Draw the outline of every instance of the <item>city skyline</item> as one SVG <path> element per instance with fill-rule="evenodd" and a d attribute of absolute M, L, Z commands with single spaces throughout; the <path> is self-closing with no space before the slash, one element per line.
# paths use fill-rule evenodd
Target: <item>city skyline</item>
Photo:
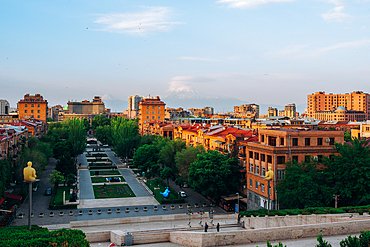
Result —
<path fill-rule="evenodd" d="M 36 4 L 28 1 L 6 1 L 1 1 L 0 30 L 4 37 L 0 41 L 0 83 L 2 87 L 0 98 L 8 100 L 12 108 L 26 94 L 41 93 L 51 106 L 59 104 L 66 105 L 68 100 L 91 100 L 94 96 L 108 93 L 125 102 L 130 95 L 158 95 L 162 98 L 174 92 L 182 91 L 189 92 L 197 91 L 210 96 L 234 97 L 247 103 L 285 105 L 294 102 L 298 105 L 306 103 L 307 95 L 318 91 L 344 93 L 358 90 L 368 92 L 366 85 L 370 78 L 369 53 L 370 44 L 369 23 L 370 17 L 367 11 L 370 2 L 365 0 L 353 2 L 336 0 L 318 1 L 270 0 L 261 1 L 251 0 L 210 0 L 198 2 L 146 1 L 66 1 L 58 2 L 40 1 Z"/>

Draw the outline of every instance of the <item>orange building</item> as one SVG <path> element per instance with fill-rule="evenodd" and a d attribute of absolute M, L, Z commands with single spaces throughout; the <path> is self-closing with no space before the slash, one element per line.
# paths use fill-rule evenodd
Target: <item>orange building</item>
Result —
<path fill-rule="evenodd" d="M 160 122 L 164 121 L 165 117 L 165 103 L 160 100 L 159 96 L 155 97 L 144 97 L 139 104 L 139 116 L 138 114 L 139 122 L 139 131 L 141 135 L 144 135 L 144 124 L 145 124 L 149 122 Z"/>
<path fill-rule="evenodd" d="M 23 99 L 18 102 L 18 106 L 19 118 L 21 120 L 31 119 L 35 119 L 40 120 L 46 122 L 47 116 L 48 107 L 48 103 L 47 100 L 44 100 L 42 95 L 38 94 L 32 95 L 26 94 Z"/>
<path fill-rule="evenodd" d="M 317 92 L 311 95 L 307 95 L 307 105 L 308 117 L 310 117 L 322 120 L 332 120 L 330 121 L 343 120 L 341 121 L 350 120 L 362 121 L 370 118 L 370 94 L 359 91 L 355 91 L 351 93 L 341 94 L 325 94 L 325 92 Z"/>
<path fill-rule="evenodd" d="M 246 179 L 248 191 L 248 210 L 263 208 L 267 208 L 268 194 L 267 181 L 264 180 L 265 174 L 270 167 L 274 174 L 274 178 L 270 185 L 271 189 L 270 198 L 270 209 L 277 208 L 277 194 L 275 189 L 277 182 L 284 178 L 285 163 L 291 160 L 295 160 L 301 162 L 310 158 L 316 159 L 320 162 L 323 156 L 330 157 L 334 152 L 334 142 L 344 143 L 344 131 L 316 130 L 312 130 L 308 129 L 259 129 L 259 142 L 250 142 L 246 144 L 246 154 L 247 166 Z"/>

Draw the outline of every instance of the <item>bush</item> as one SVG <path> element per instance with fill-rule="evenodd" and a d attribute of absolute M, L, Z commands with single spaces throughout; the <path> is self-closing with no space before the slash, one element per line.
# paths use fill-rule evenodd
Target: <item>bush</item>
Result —
<path fill-rule="evenodd" d="M 360 243 L 360 239 L 355 236 L 353 238 L 350 234 L 350 236 L 347 236 L 349 237 L 345 239 L 340 242 L 340 247 L 361 247 Z"/>

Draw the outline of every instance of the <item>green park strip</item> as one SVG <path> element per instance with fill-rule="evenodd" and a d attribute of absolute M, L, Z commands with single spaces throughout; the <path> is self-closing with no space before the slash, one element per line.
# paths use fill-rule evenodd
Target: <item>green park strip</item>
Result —
<path fill-rule="evenodd" d="M 170 192 L 169 197 L 168 199 L 165 199 L 162 194 L 159 193 L 165 191 L 167 186 L 163 183 L 159 183 L 158 181 L 154 180 L 148 180 L 147 182 L 147 186 L 153 191 L 155 198 L 159 203 L 172 203 L 183 202 L 184 200 L 180 198 L 180 200 L 178 194 L 175 190 L 170 187 L 169 188 Z"/>
<path fill-rule="evenodd" d="M 116 185 L 105 185 L 107 186 L 101 185 L 93 185 L 94 195 L 95 195 L 95 199 L 117 198 L 133 197 L 137 197 L 135 195 L 129 186 L 125 184 L 120 184 Z"/>
<path fill-rule="evenodd" d="M 90 176 L 92 176 L 92 177 L 96 175 L 95 172 L 98 171 L 99 171 L 99 175 L 121 175 L 119 171 L 117 170 L 90 170 Z"/>
<path fill-rule="evenodd" d="M 109 178 L 119 178 L 122 180 L 119 182 L 125 182 L 125 179 L 121 176 L 106 176 L 102 177 L 91 177 L 92 184 L 93 183 L 106 183 L 110 182 L 105 179 Z"/>
<path fill-rule="evenodd" d="M 63 192 L 65 192 L 65 199 L 66 201 L 70 199 L 70 189 L 73 189 L 73 187 L 65 186 L 61 186 L 60 188 L 59 186 L 55 195 L 53 194 L 50 200 L 50 204 L 49 208 L 52 209 L 59 209 L 68 208 L 73 209 L 71 208 L 76 208 L 76 205 L 63 205 Z M 55 201 L 55 205 L 54 203 Z"/>

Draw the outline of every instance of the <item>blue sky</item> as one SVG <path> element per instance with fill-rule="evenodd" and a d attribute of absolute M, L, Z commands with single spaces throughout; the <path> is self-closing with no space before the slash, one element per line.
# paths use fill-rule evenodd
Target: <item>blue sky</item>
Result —
<path fill-rule="evenodd" d="M 77 100 L 92 99 L 94 95 L 110 94 L 119 99 L 127 100 L 128 96 L 136 94 L 165 96 L 172 91 L 194 89 L 211 96 L 228 96 L 260 104 L 304 104 L 308 94 L 318 91 L 342 93 L 358 90 L 369 92 L 370 66 L 370 0 L 345 1 L 335 0 L 320 1 L 310 0 L 226 0 L 178 1 L 107 0 L 103 1 L 91 0 L 42 0 L 34 1 L 0 0 L 0 98 L 9 100 L 12 107 L 27 93 L 40 93 L 49 101 L 49 105 L 65 104 L 70 99 Z"/>

